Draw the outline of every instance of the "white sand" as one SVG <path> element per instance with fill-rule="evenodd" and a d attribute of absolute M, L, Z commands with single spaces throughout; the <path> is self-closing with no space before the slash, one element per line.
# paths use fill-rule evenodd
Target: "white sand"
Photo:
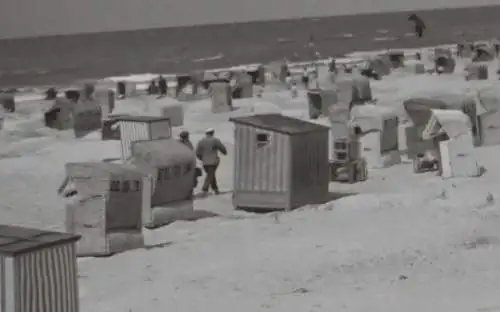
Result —
<path fill-rule="evenodd" d="M 404 164 L 372 172 L 367 182 L 354 185 L 331 185 L 331 190 L 357 191 L 362 195 L 348 197 L 317 207 L 307 207 L 288 213 L 257 215 L 232 212 L 230 194 L 196 201 L 196 208 L 222 213 L 223 217 L 190 222 L 179 222 L 154 231 L 146 231 L 147 244 L 173 242 L 168 247 L 131 251 L 108 258 L 80 260 L 80 293 L 82 312 L 224 311 L 259 312 L 322 311 L 397 312 L 448 311 L 500 311 L 500 204 L 486 200 L 490 192 L 496 200 L 500 198 L 500 146 L 476 149 L 480 163 L 488 170 L 482 178 L 443 181 L 433 174 L 413 175 L 411 164 Z M 71 139 L 71 134 L 41 129 L 40 111 L 36 106 L 25 101 L 15 115 L 7 117 L 4 131 L 0 132 L 0 222 L 61 230 L 64 217 L 62 201 L 55 194 L 63 175 L 64 162 L 119 157 L 119 142 L 101 142 L 96 132 L 81 140 Z M 227 122 L 228 116 L 259 111 L 282 111 L 286 114 L 305 118 L 308 114 L 305 98 L 291 100 L 288 93 L 268 93 L 262 101 L 248 100 L 236 101 L 237 110 L 229 114 L 212 115 L 207 101 L 187 103 L 185 128 L 190 130 L 196 143 L 206 126 L 215 127 L 216 133 L 229 148 L 229 155 L 223 158 L 219 176 L 221 188 L 232 189 L 232 124 Z M 384 105 L 393 106 L 420 90 L 438 87 L 451 90 L 464 90 L 474 85 L 486 86 L 498 83 L 494 80 L 466 83 L 460 74 L 448 76 L 392 76 L 372 84 L 374 96 Z"/>

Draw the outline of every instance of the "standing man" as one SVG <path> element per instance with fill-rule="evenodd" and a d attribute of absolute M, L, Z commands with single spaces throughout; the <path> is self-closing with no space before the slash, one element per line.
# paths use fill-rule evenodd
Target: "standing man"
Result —
<path fill-rule="evenodd" d="M 285 82 L 287 88 L 290 89 L 291 89 L 292 84 L 294 79 L 293 78 L 290 72 L 288 71 L 286 75 Z"/>
<path fill-rule="evenodd" d="M 219 152 L 223 154 L 223 155 L 227 155 L 227 151 L 226 148 L 218 138 L 214 137 L 215 130 L 212 128 L 210 128 L 205 131 L 206 136 L 198 142 L 196 149 L 196 154 L 197 158 L 201 161 L 206 174 L 204 183 L 202 189 L 204 195 L 208 195 L 209 188 L 212 188 L 215 194 L 219 194 L 219 191 L 216 176 L 216 171 L 220 162 Z"/>
<path fill-rule="evenodd" d="M 302 82 L 305 88 L 308 89 L 309 81 L 310 77 L 310 71 L 308 67 L 306 66 L 304 66 L 302 76 Z"/>
<path fill-rule="evenodd" d="M 334 58 L 333 57 L 329 63 L 329 72 L 332 73 L 337 74 L 336 59 Z"/>
<path fill-rule="evenodd" d="M 168 85 L 166 80 L 161 74 L 158 79 L 158 85 L 159 93 L 160 93 L 159 97 L 163 97 L 167 96 L 168 89 Z"/>
<path fill-rule="evenodd" d="M 178 141 L 183 144 L 187 146 L 190 149 L 194 151 L 194 148 L 192 143 L 189 138 L 189 133 L 187 130 L 183 130 L 179 135 L 179 137 Z M 195 167 L 195 171 L 193 185 L 193 190 L 198 184 L 198 179 L 202 174 L 202 172 L 200 168 L 199 167 Z"/>

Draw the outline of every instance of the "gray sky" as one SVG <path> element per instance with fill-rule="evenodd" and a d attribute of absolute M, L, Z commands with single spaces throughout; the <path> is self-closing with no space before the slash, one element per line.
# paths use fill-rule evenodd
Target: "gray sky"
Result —
<path fill-rule="evenodd" d="M 123 30 L 229 22 L 316 16 L 350 14 L 383 11 L 393 11 L 419 9 L 431 9 L 441 7 L 452 7 L 500 4 L 500 0 L 1 0 L 2 4 L 0 11 L 0 38 L 34 36 L 42 35 Z"/>

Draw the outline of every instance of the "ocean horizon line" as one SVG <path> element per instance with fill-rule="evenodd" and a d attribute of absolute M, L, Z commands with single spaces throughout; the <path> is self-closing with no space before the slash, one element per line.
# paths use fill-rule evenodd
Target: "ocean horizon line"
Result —
<path fill-rule="evenodd" d="M 92 32 L 68 33 L 40 35 L 34 36 L 0 37 L 0 44 L 12 41 L 39 40 L 73 37 L 78 37 L 82 38 L 92 36 L 107 36 L 113 34 L 123 34 L 127 33 L 163 31 L 168 30 L 188 29 L 192 30 L 198 28 L 215 28 L 228 25 L 243 26 L 247 27 L 251 24 L 265 24 L 288 23 L 294 21 L 312 20 L 316 19 L 347 18 L 366 16 L 394 15 L 398 13 L 413 12 L 417 14 L 423 14 L 431 12 L 437 13 L 447 11 L 451 13 L 458 11 L 471 10 L 482 10 L 486 8 L 499 8 L 500 4 L 493 4 L 489 5 L 472 6 L 450 7 L 441 7 L 433 9 L 409 9 L 389 11 L 367 12 L 333 15 L 322 15 L 302 17 L 300 16 L 276 19 L 249 20 L 217 23 L 205 23 L 185 25 L 181 25 L 162 27 L 152 27 L 133 29 L 115 30 Z"/>

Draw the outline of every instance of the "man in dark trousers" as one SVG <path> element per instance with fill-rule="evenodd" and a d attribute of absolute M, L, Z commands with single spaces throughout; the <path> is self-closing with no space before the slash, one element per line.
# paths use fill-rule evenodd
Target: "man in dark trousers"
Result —
<path fill-rule="evenodd" d="M 161 75 L 160 74 L 158 81 L 158 87 L 160 95 L 158 96 L 163 97 L 167 96 L 167 94 L 168 88 L 166 79 Z"/>
<path fill-rule="evenodd" d="M 308 88 L 310 72 L 309 68 L 306 66 L 304 66 L 302 75 L 302 79 L 301 79 L 303 84 L 305 88 Z"/>
<path fill-rule="evenodd" d="M 192 142 L 191 142 L 189 137 L 189 133 L 187 130 L 183 130 L 179 135 L 179 137 L 178 141 L 183 144 L 187 146 L 189 148 L 194 151 L 194 148 Z M 201 168 L 195 167 L 195 172 L 194 179 L 193 188 L 197 188 L 196 187 L 198 183 L 198 179 L 202 174 Z"/>
<path fill-rule="evenodd" d="M 158 93 L 159 91 L 156 81 L 153 78 L 148 86 L 148 87 L 147 91 L 148 95 L 153 95 Z"/>
<path fill-rule="evenodd" d="M 198 142 L 196 149 L 196 155 L 198 159 L 202 162 L 205 173 L 205 178 L 204 183 L 202 189 L 204 195 L 208 195 L 209 188 L 212 188 L 215 194 L 219 194 L 219 191 L 216 176 L 216 171 L 220 162 L 219 152 L 223 154 L 223 155 L 227 155 L 227 152 L 226 148 L 218 138 L 214 137 L 215 130 L 212 128 L 210 128 L 205 131 L 206 136 Z"/>

